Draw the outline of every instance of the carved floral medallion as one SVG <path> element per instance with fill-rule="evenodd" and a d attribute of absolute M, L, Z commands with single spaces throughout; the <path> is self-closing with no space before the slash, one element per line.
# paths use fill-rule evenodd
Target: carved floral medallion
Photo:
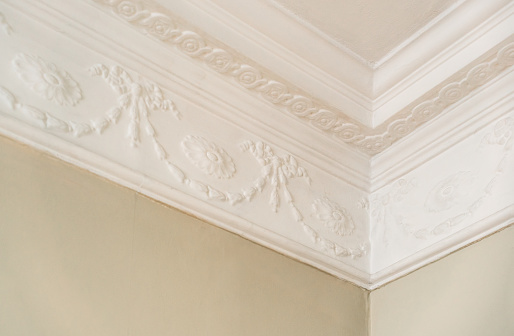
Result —
<path fill-rule="evenodd" d="M 470 191 L 470 187 L 472 184 L 472 178 L 470 172 L 461 171 L 446 178 L 437 184 L 428 195 L 425 202 L 425 209 L 431 212 L 440 212 L 448 209 L 452 207 Z"/>
<path fill-rule="evenodd" d="M 231 158 L 222 148 L 200 136 L 187 136 L 182 142 L 182 148 L 187 158 L 197 167 L 207 174 L 222 179 L 232 177 L 236 170 L 235 166 Z"/>
<path fill-rule="evenodd" d="M 65 71 L 59 69 L 56 65 L 49 63 L 38 57 L 25 54 L 18 54 L 13 60 L 12 64 L 14 69 L 18 75 L 28 87 L 41 96 L 48 100 L 63 106 L 75 106 L 82 98 L 82 92 L 76 81 L 72 79 L 70 75 Z"/>
<path fill-rule="evenodd" d="M 314 211 L 316 212 L 316 217 L 323 223 L 326 228 L 340 236 L 345 236 L 349 235 L 353 232 L 355 227 L 352 218 L 345 208 L 342 207 L 327 198 L 321 199 L 316 199 L 313 204 Z"/>

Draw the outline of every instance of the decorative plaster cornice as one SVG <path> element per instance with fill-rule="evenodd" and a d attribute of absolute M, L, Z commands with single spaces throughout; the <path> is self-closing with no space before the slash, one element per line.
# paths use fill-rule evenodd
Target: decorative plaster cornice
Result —
<path fill-rule="evenodd" d="M 514 63 L 514 43 L 509 43 L 497 52 L 495 58 L 488 62 L 475 65 L 463 76 L 450 82 L 444 83 L 443 89 L 435 89 L 425 95 L 423 100 L 417 102 L 415 106 L 400 112 L 380 127 L 376 129 L 371 129 L 345 116 L 344 112 L 331 108 L 327 108 L 317 102 L 315 98 L 311 97 L 289 83 L 271 78 L 266 71 L 256 64 L 249 64 L 245 57 L 225 47 L 205 34 L 185 25 L 169 11 L 159 8 L 148 1 L 134 0 L 92 0 L 111 9 L 117 16 L 165 43 L 174 47 L 186 55 L 201 61 L 215 71 L 235 80 L 242 87 L 257 94 L 274 105 L 308 122 L 318 129 L 333 136 L 341 141 L 355 146 L 363 152 L 372 155 L 382 152 L 399 139 L 411 133 L 418 127 L 441 113 L 444 109 L 460 100 L 472 91 L 497 75 Z"/>
<path fill-rule="evenodd" d="M 480 235 L 485 231 L 473 226 L 493 213 L 504 211 L 511 215 L 514 195 L 507 186 L 514 185 L 512 170 L 513 130 L 512 98 L 507 98 L 513 78 L 514 44 L 507 40 L 458 72 L 382 126 L 372 130 L 352 122 L 343 125 L 337 113 L 316 105 L 314 98 L 290 92 L 297 89 L 276 80 L 232 51 L 221 47 L 192 30 L 182 29 L 182 21 L 141 7 L 141 1 L 102 0 L 120 16 L 180 51 L 163 53 L 150 61 L 138 54 L 139 43 L 164 50 L 143 36 L 132 36 L 133 30 L 121 22 L 102 20 L 103 28 L 112 26 L 111 36 L 98 43 L 100 36 L 91 29 L 89 37 L 98 45 L 74 44 L 85 30 L 83 20 L 98 13 L 98 8 L 82 2 L 70 3 L 61 16 L 36 10 L 54 8 L 33 0 L 22 4 L 9 2 L 5 9 L 17 32 L 25 32 L 26 36 L 11 36 L 1 40 L 0 132 L 46 150 L 101 175 L 240 235 L 365 287 L 373 287 L 381 273 L 393 272 L 386 279 L 396 278 L 395 266 L 414 255 L 433 255 L 436 244 L 447 250 L 453 248 L 449 242 L 463 237 L 470 228 Z M 237 112 L 258 112 L 265 104 L 249 96 L 237 101 L 240 92 L 223 78 L 234 78 L 239 84 L 278 106 L 370 154 L 381 152 L 398 139 L 410 134 L 410 138 L 371 158 L 296 123 L 279 136 L 272 133 L 291 120 L 270 109 L 261 111 L 279 127 L 251 126 L 257 118 L 242 122 Z M 332 161 L 319 159 L 309 145 L 311 140 L 326 158 L 332 154 L 339 167 L 351 167 L 358 157 L 363 178 L 370 179 L 369 189 L 352 185 L 353 171 L 345 170 L 337 176 L 325 168 Z M 114 48 L 106 42 L 120 34 L 129 34 L 135 48 Z M 217 73 L 205 71 L 180 54 L 202 61 Z M 422 147 L 433 148 L 434 138 L 447 144 L 435 152 L 417 150 Z M 177 66 L 167 73 L 160 64 L 165 57 Z M 478 182 L 469 196 L 464 187 L 470 180 Z M 373 179 L 373 174 L 380 177 L 389 169 L 395 171 L 386 179 Z M 415 151 L 422 158 L 414 164 L 410 162 Z M 229 92 L 221 100 L 213 97 L 224 90 Z M 62 34 L 74 19 L 79 24 Z M 402 150 L 406 157 L 389 156 Z M 198 75 L 199 80 L 189 79 L 190 74 Z M 233 106 L 224 103 L 232 97 Z M 292 143 L 287 137 L 301 139 Z M 49 86 L 57 80 L 61 86 Z M 48 51 L 47 44 L 57 45 Z"/>
<path fill-rule="evenodd" d="M 116 124 L 123 115 L 129 115 L 128 136 L 131 147 L 138 147 L 142 141 L 142 134 L 146 135 L 151 141 L 155 155 L 166 168 L 176 182 L 187 187 L 192 193 L 201 195 L 209 201 L 227 203 L 234 206 L 243 201 L 251 202 L 255 195 L 261 194 L 268 184 L 270 190 L 269 204 L 273 212 L 277 212 L 280 203 L 284 201 L 291 211 L 292 216 L 304 231 L 321 250 L 337 258 L 347 257 L 358 258 L 365 256 L 367 252 L 367 246 L 365 242 L 356 247 L 345 247 L 331 240 L 315 229 L 313 224 L 308 224 L 296 203 L 288 186 L 290 178 L 303 178 L 309 185 L 311 181 L 305 168 L 299 165 L 295 157 L 289 155 L 277 156 L 269 145 L 261 141 L 246 141 L 240 145 L 242 151 L 251 153 L 261 167 L 260 176 L 247 186 L 240 188 L 239 192 L 224 191 L 208 183 L 192 178 L 186 169 L 180 167 L 176 159 L 169 154 L 170 144 L 162 141 L 152 119 L 152 113 L 169 113 L 179 120 L 183 117 L 173 102 L 156 83 L 140 76 L 136 79 L 126 70 L 119 66 L 108 67 L 102 64 L 97 64 L 89 68 L 90 75 L 101 77 L 117 95 L 118 105 L 110 108 L 103 118 L 86 122 L 75 122 L 23 103 L 9 90 L 0 86 L 0 101 L 14 113 L 20 112 L 28 119 L 44 129 L 72 134 L 75 138 L 90 135 L 95 131 L 99 135 L 107 128 Z M 82 96 L 79 86 L 67 72 L 60 70 L 53 64 L 45 62 L 39 57 L 33 57 L 22 54 L 15 57 L 12 66 L 24 82 L 37 94 L 48 100 L 53 100 L 56 89 L 61 89 L 59 99 L 55 101 L 61 106 L 70 105 Z M 199 136 L 186 136 L 181 143 L 184 154 L 192 163 L 208 175 L 222 179 L 227 179 L 233 176 L 236 171 L 235 164 L 225 150 Z M 352 225 L 352 230 L 344 234 L 350 236 L 354 227 L 350 217 L 347 222 Z M 48 76 L 59 77 L 49 82 L 45 82 Z M 50 85 L 58 80 L 61 85 L 55 88 Z"/>

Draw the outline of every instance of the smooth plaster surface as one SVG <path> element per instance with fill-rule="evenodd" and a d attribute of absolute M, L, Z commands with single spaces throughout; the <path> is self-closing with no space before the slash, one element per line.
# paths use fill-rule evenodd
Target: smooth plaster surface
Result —
<path fill-rule="evenodd" d="M 509 336 L 514 335 L 514 225 L 503 230 L 409 275 L 370 293 L 370 304 L 371 336 Z"/>
<path fill-rule="evenodd" d="M 364 290 L 156 202 L 10 140 L 0 137 L 0 264 L 0 335 L 105 336 L 125 335 L 332 335 L 361 336 L 367 334 L 366 305 L 367 294 Z"/>
<path fill-rule="evenodd" d="M 368 61 L 373 62 L 379 61 L 385 55 L 450 7 L 458 0 L 356 0 L 349 1 L 320 0 L 270 0 L 277 3 L 303 21 L 315 27 L 328 36 L 361 56 Z"/>

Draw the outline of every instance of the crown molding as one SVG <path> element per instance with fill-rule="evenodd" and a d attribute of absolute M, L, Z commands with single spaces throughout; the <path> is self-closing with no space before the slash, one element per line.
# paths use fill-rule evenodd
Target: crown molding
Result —
<path fill-rule="evenodd" d="M 426 94 L 428 88 L 433 88 L 445 81 L 461 68 L 473 63 L 496 46 L 511 37 L 514 23 L 514 3 L 507 1 L 481 1 L 466 1 L 457 8 L 448 13 L 417 38 L 409 43 L 375 70 L 373 82 L 374 87 L 373 112 L 373 127 L 377 127 L 385 122 L 413 101 Z"/>
<path fill-rule="evenodd" d="M 216 29 L 194 28 L 184 17 L 197 12 L 198 7 L 177 0 L 172 6 L 184 6 L 180 15 L 149 1 L 102 0 L 71 2 L 64 0 L 1 0 L 0 7 L 0 116 L 1 133 L 230 231 L 365 288 L 374 288 L 509 223 L 504 218 L 512 215 L 514 175 L 514 101 L 512 97 L 514 53 L 512 38 L 498 35 L 485 52 L 479 46 L 471 60 L 447 71 L 448 75 L 377 128 L 370 128 L 355 120 L 247 57 L 239 46 L 215 39 Z M 491 18 L 490 31 L 503 27 L 509 15 L 500 13 Z M 270 51 L 251 39 L 247 42 L 265 55 Z"/>
<path fill-rule="evenodd" d="M 511 59 L 510 49 L 514 48 L 514 44 L 510 43 L 497 51 L 496 59 L 492 60 L 485 76 L 481 72 L 477 73 L 477 68 L 482 68 L 484 64 L 479 64 L 468 72 L 462 81 L 447 81 L 445 87 L 431 88 L 424 96 L 438 94 L 438 98 L 423 101 L 412 109 L 409 116 L 404 113 L 398 113 L 379 129 L 370 129 L 345 117 L 340 112 L 327 109 L 316 103 L 315 98 L 301 94 L 295 94 L 296 88 L 286 83 L 280 82 L 266 77 L 266 71 L 245 63 L 240 55 L 220 48 L 213 42 L 207 38 L 180 26 L 177 19 L 169 13 L 140 1 L 126 2 L 117 1 L 108 3 L 104 0 L 94 0 L 110 8 L 120 18 L 149 34 L 153 35 L 162 40 L 168 46 L 175 46 L 191 57 L 211 64 L 212 60 L 221 57 L 223 62 L 222 67 L 213 70 L 235 79 L 246 89 L 260 93 L 263 98 L 269 101 L 304 120 L 309 121 L 313 126 L 336 137 L 343 142 L 354 145 L 362 151 L 371 155 L 379 153 L 389 147 L 394 141 L 407 135 L 420 125 L 436 115 L 439 111 L 456 102 L 455 97 L 446 96 L 446 94 L 454 94 L 455 90 L 464 91 L 457 93 L 459 97 L 464 96 L 511 65 Z M 163 16 L 176 27 L 169 31 L 167 36 L 157 36 L 152 30 L 153 16 Z M 130 5 L 133 12 L 128 16 L 121 12 L 121 5 Z M 183 40 L 194 44 L 194 50 L 190 51 L 184 50 Z M 474 80 L 475 75 L 482 76 L 480 80 Z M 435 111 L 426 114 L 427 108 Z M 423 115 L 417 115 L 420 110 Z"/>
<path fill-rule="evenodd" d="M 378 127 L 397 112 L 449 77 L 454 71 L 473 61 L 509 36 L 513 22 L 513 4 L 507 0 L 482 1 L 478 0 L 459 2 L 435 18 L 408 40 L 379 62 L 367 62 L 308 24 L 300 20 L 286 10 L 272 3 L 256 2 L 242 6 L 235 0 L 223 1 L 223 8 L 207 0 L 196 0 L 183 4 L 176 2 L 172 4 L 162 3 L 165 7 L 177 12 L 196 26 L 227 45 L 234 44 L 246 55 L 251 55 L 256 62 L 346 115 L 370 128 Z M 259 20 L 266 16 L 266 25 Z"/>

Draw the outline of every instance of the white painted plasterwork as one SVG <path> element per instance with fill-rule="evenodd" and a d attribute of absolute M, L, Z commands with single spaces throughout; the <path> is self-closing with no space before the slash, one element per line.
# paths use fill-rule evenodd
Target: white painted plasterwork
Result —
<path fill-rule="evenodd" d="M 367 288 L 373 288 L 503 226 L 510 224 L 514 218 L 513 87 L 514 41 L 505 37 L 447 76 L 395 114 L 393 118 L 373 129 L 275 74 L 233 47 L 200 30 L 176 13 L 151 1 L 21 1 L 1 0 L 0 5 L 0 25 L 3 30 L 0 41 L 0 133 L 29 144 L 201 218 L 240 235 Z"/>

